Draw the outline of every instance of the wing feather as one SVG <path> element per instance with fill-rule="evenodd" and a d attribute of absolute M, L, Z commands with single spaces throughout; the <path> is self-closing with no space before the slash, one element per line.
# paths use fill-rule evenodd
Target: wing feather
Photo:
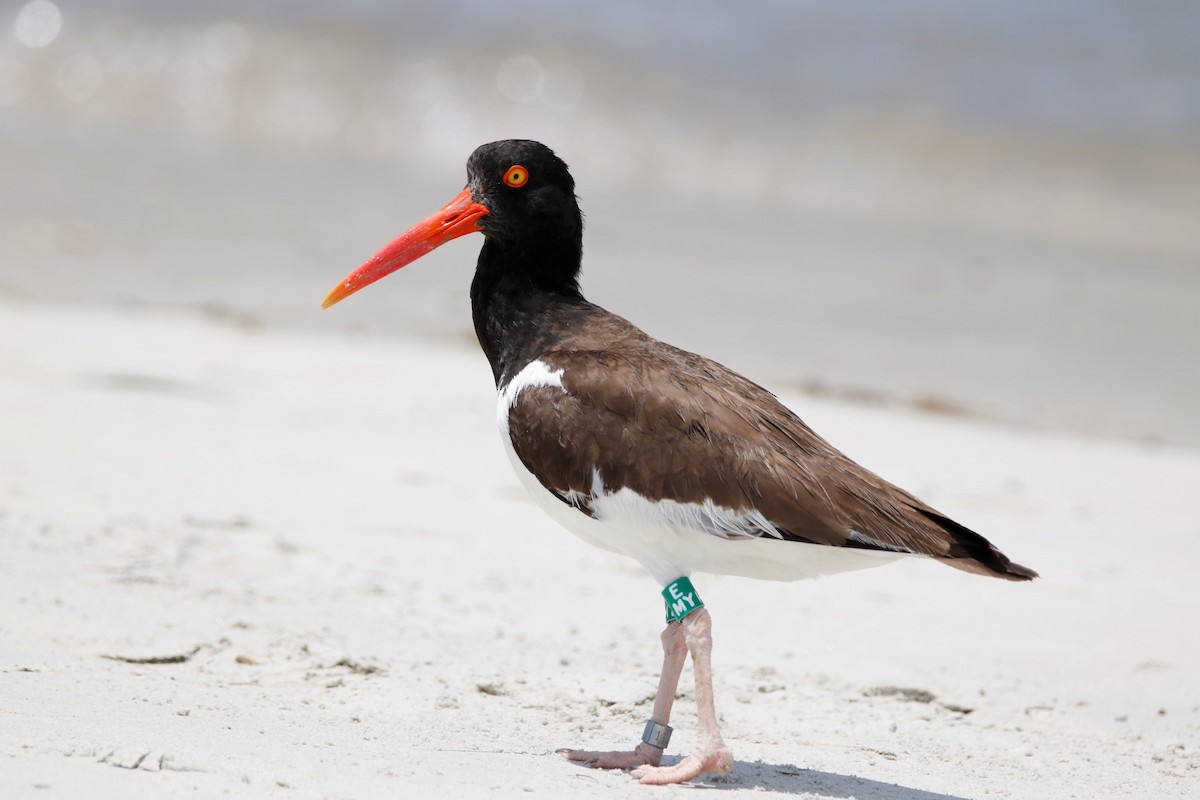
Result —
<path fill-rule="evenodd" d="M 768 391 L 715 362 L 661 343 L 623 322 L 601 348 L 573 349 L 569 339 L 539 357 L 552 370 L 562 370 L 562 387 L 535 387 L 519 393 L 508 415 L 516 455 L 546 488 L 562 497 L 588 497 L 593 491 L 593 476 L 599 474 L 606 492 L 629 488 L 643 497 L 729 509 L 736 515 L 761 519 L 756 536 L 770 526 L 781 539 L 835 546 L 883 550 L 931 556 L 962 569 L 1019 580 L 1036 574 L 1011 562 L 985 539 L 857 464 L 827 443 Z"/>

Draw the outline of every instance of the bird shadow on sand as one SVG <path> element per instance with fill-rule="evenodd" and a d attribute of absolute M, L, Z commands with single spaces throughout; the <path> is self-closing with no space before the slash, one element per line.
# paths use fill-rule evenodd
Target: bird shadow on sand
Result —
<path fill-rule="evenodd" d="M 902 786 L 855 776 L 802 768 L 794 765 L 736 761 L 732 772 L 723 775 L 709 776 L 690 784 L 698 789 L 723 790 L 756 788 L 776 792 L 825 798 L 869 798 L 873 800 L 968 800 L 961 797 Z"/>

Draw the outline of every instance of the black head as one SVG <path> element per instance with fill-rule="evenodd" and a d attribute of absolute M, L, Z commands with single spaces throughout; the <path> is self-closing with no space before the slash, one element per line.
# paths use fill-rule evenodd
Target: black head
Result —
<path fill-rule="evenodd" d="M 528 140 L 503 140 L 479 146 L 467 161 L 468 189 L 473 200 L 489 210 L 477 224 L 489 241 L 481 255 L 481 265 L 485 258 L 497 259 L 508 269 L 517 269 L 537 274 L 554 272 L 574 280 L 579 268 L 583 222 L 574 191 L 574 182 L 565 163 L 549 148 L 539 142 Z"/>
<path fill-rule="evenodd" d="M 492 285 L 505 275 L 525 280 L 547 290 L 578 295 L 578 277 L 582 248 L 582 217 L 574 192 L 574 183 L 565 163 L 543 144 L 529 140 L 503 140 L 479 146 L 467 160 L 467 187 L 442 209 L 395 239 L 342 281 L 325 299 L 325 308 L 455 238 L 473 232 L 482 232 L 486 239 L 479 260 L 477 274 L 486 272 Z"/>

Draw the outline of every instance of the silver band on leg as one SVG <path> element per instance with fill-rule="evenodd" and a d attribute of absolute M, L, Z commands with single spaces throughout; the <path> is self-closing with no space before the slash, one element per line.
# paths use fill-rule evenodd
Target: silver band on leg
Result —
<path fill-rule="evenodd" d="M 659 748 L 664 749 L 668 746 L 673 729 L 669 726 L 660 724 L 652 720 L 648 720 L 645 727 L 642 738 L 643 742 Z"/>

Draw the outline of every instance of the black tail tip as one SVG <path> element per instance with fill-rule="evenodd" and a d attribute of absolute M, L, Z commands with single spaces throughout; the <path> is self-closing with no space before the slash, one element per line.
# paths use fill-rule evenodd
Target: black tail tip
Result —
<path fill-rule="evenodd" d="M 944 560 L 951 565 L 963 570 L 1002 578 L 1013 581 L 1027 581 L 1039 577 L 1036 571 L 1013 562 L 984 537 L 935 511 L 918 506 L 912 506 L 915 510 L 938 525 L 955 539 L 949 550 L 948 557 Z"/>
<path fill-rule="evenodd" d="M 1004 566 L 1004 570 L 998 575 L 1006 580 L 1019 581 L 1028 581 L 1040 577 L 1036 571 L 1019 564 L 1010 561 Z"/>

